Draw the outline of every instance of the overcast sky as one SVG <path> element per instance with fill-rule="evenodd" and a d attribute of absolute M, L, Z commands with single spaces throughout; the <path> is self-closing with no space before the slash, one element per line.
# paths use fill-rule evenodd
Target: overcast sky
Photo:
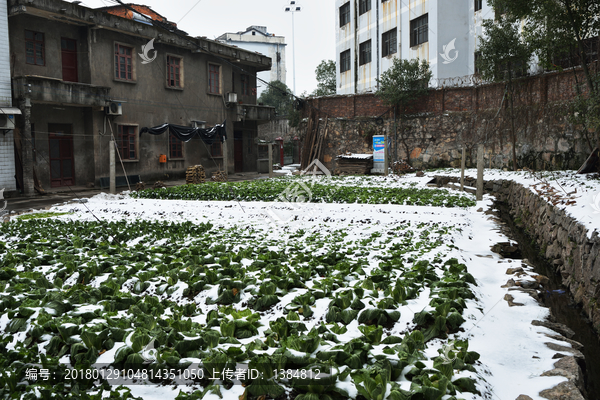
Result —
<path fill-rule="evenodd" d="M 145 4 L 171 21 L 178 23 L 178 27 L 192 36 L 204 36 L 213 39 L 224 33 L 242 31 L 252 25 L 266 26 L 269 33 L 286 37 L 287 76 L 286 83 L 293 90 L 292 14 L 284 12 L 284 7 L 289 4 L 289 0 L 142 0 L 128 1 L 124 0 L 125 3 Z M 295 35 L 296 93 L 301 94 L 305 91 L 309 93 L 316 89 L 315 68 L 324 59 L 335 60 L 335 3 L 331 0 L 296 0 L 296 4 L 301 5 L 302 11 L 294 15 Z M 115 5 L 113 0 L 83 0 L 82 5 L 92 8 Z"/>

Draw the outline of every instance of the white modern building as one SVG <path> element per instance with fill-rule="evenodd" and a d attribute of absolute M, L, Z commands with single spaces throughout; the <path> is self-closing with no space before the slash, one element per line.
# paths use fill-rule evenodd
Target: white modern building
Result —
<path fill-rule="evenodd" d="M 272 67 L 270 71 L 258 72 L 257 77 L 265 81 L 270 82 L 277 80 L 286 83 L 286 76 L 285 37 L 272 34 L 267 32 L 267 27 L 263 26 L 250 26 L 244 31 L 233 33 L 226 33 L 218 37 L 216 40 L 227 44 L 236 46 L 246 50 L 257 52 L 266 55 L 272 59 Z M 262 91 L 266 89 L 266 85 L 258 80 L 257 95 L 260 95 Z"/>
<path fill-rule="evenodd" d="M 14 140 L 15 114 L 21 114 L 20 109 L 12 107 L 11 77 L 9 40 L 8 19 L 7 15 L 8 9 L 6 0 L 0 0 L 0 190 L 4 189 L 3 196 L 17 189 L 15 173 Z M 4 201 L 0 200 L 0 208 L 4 206 Z"/>
<path fill-rule="evenodd" d="M 405 59 L 428 59 L 433 76 L 431 85 L 436 86 L 442 83 L 443 79 L 466 77 L 475 74 L 475 56 L 477 49 L 477 37 L 482 34 L 482 20 L 494 18 L 494 11 L 484 0 L 336 0 L 337 94 L 347 94 L 377 91 L 377 80 L 385 70 L 391 66 L 393 57 Z"/>

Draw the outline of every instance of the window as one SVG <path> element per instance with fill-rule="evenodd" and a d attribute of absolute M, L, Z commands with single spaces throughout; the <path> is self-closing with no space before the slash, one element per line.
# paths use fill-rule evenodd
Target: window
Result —
<path fill-rule="evenodd" d="M 371 0 L 359 0 L 359 15 L 361 15 L 371 10 Z"/>
<path fill-rule="evenodd" d="M 395 27 L 394 29 L 387 32 L 383 33 L 382 38 L 382 56 L 385 57 L 397 53 L 397 31 Z"/>
<path fill-rule="evenodd" d="M 474 0 L 474 2 L 475 12 L 476 12 L 482 9 L 482 4 L 483 0 Z"/>
<path fill-rule="evenodd" d="M 222 146 L 222 142 L 218 139 L 216 140 L 215 140 L 211 146 L 211 156 L 214 157 L 222 157 L 223 155 Z"/>
<path fill-rule="evenodd" d="M 133 81 L 133 60 L 132 58 L 133 48 L 116 43 L 115 44 L 115 78 L 120 80 Z"/>
<path fill-rule="evenodd" d="M 359 45 L 359 65 L 363 65 L 371 62 L 371 40 L 369 40 L 364 42 Z"/>
<path fill-rule="evenodd" d="M 428 41 L 428 13 L 422 16 L 415 19 L 410 22 L 410 31 L 411 35 L 410 40 L 410 46 L 413 47 Z"/>
<path fill-rule="evenodd" d="M 221 93 L 220 86 L 220 66 L 218 65 L 213 64 L 209 64 L 209 93 L 214 94 L 219 94 Z"/>
<path fill-rule="evenodd" d="M 26 30 L 25 31 L 26 55 L 26 63 L 29 64 L 43 66 L 45 65 L 45 53 L 44 34 L 42 33 Z"/>
<path fill-rule="evenodd" d="M 177 138 L 172 134 L 170 134 L 169 137 L 169 158 L 174 159 L 182 159 L 183 157 L 183 142 Z"/>
<path fill-rule="evenodd" d="M 118 125 L 118 139 L 117 143 L 120 154 L 123 160 L 137 160 L 136 137 L 136 126 Z"/>
<path fill-rule="evenodd" d="M 182 62 L 181 58 L 171 56 L 167 56 L 167 86 L 174 88 L 183 88 L 182 79 Z"/>
<path fill-rule="evenodd" d="M 479 75 L 480 74 L 479 61 L 481 56 L 481 52 L 480 51 L 476 51 L 474 54 L 474 73 L 475 75 Z"/>
<path fill-rule="evenodd" d="M 351 69 L 351 55 L 350 50 L 346 50 L 340 54 L 340 73 L 342 73 Z"/>
<path fill-rule="evenodd" d="M 241 76 L 242 82 L 242 95 L 248 96 L 252 95 L 251 80 L 249 75 L 243 75 Z"/>
<path fill-rule="evenodd" d="M 350 23 L 350 2 L 347 2 L 339 8 L 340 16 L 340 27 L 342 27 L 347 24 Z"/>

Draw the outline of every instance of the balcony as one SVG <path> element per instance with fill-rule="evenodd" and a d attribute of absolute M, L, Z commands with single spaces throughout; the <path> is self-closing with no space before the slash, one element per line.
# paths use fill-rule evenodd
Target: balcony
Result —
<path fill-rule="evenodd" d="M 62 81 L 61 79 L 27 75 L 13 78 L 13 93 L 18 98 L 29 97 L 32 102 L 39 103 L 56 104 L 86 107 L 104 107 L 109 97 L 110 87 L 95 86 L 88 84 Z"/>
<path fill-rule="evenodd" d="M 275 107 L 244 104 L 237 104 L 237 121 L 255 121 L 259 124 L 263 124 L 275 119 Z"/>

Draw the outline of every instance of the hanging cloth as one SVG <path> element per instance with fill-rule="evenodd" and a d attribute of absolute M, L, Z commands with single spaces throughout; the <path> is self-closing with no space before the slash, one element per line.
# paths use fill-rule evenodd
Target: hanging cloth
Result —
<path fill-rule="evenodd" d="M 212 145 L 219 137 L 222 143 L 226 141 L 226 120 L 221 124 L 215 125 L 214 127 L 205 129 L 199 128 L 189 127 L 166 123 L 152 128 L 145 127 L 140 130 L 140 136 L 144 133 L 149 133 L 153 135 L 160 135 L 169 130 L 172 135 L 183 142 L 187 142 L 197 136 L 198 136 L 208 145 Z"/>

